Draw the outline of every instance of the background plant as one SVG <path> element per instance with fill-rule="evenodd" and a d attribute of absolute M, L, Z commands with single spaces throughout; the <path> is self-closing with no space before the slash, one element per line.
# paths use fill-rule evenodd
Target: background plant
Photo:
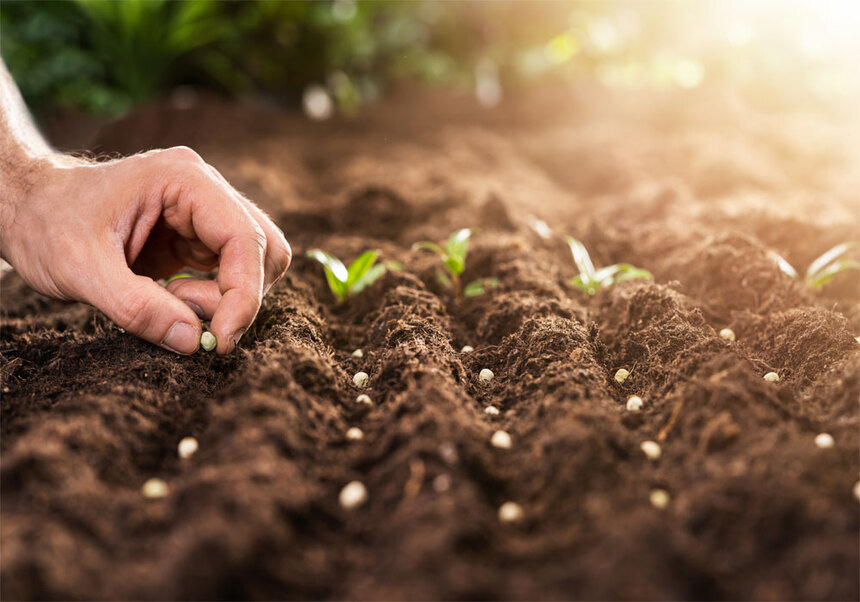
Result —
<path fill-rule="evenodd" d="M 456 296 L 462 294 L 467 297 L 481 295 L 491 288 L 498 286 L 498 279 L 490 277 L 481 278 L 468 283 L 464 288 L 461 281 L 461 275 L 465 271 L 470 237 L 475 229 L 464 228 L 453 232 L 449 237 L 444 248 L 434 242 L 424 241 L 413 244 L 413 250 L 425 249 L 434 252 L 441 260 L 444 270 L 437 270 L 437 278 L 442 285 L 452 290 Z"/>
<path fill-rule="evenodd" d="M 819 291 L 838 274 L 847 270 L 860 269 L 860 262 L 844 256 L 859 245 L 855 242 L 843 242 L 830 249 L 811 262 L 807 269 L 803 280 L 808 287 Z M 799 272 L 785 259 L 771 250 L 770 255 L 775 261 L 780 269 L 792 278 L 801 279 Z"/>
<path fill-rule="evenodd" d="M 571 284 L 589 296 L 593 295 L 602 288 L 620 282 L 633 279 L 654 279 L 649 271 L 634 266 L 628 263 L 620 263 L 596 269 L 585 246 L 579 240 L 567 236 L 567 241 L 573 256 L 574 261 L 580 273 L 571 280 Z"/>
<path fill-rule="evenodd" d="M 307 256 L 317 261 L 323 266 L 329 287 L 339 302 L 344 302 L 350 297 L 360 293 L 383 275 L 388 269 L 400 269 L 401 265 L 394 262 L 376 264 L 379 250 L 370 250 L 359 255 L 347 268 L 336 256 L 319 249 L 313 249 L 307 253 Z"/>

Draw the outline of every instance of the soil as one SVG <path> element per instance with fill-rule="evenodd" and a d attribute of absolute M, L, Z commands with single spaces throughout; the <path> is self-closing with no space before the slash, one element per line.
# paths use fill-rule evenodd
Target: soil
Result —
<path fill-rule="evenodd" d="M 355 117 L 318 124 L 260 103 L 203 99 L 191 110 L 157 103 L 103 129 L 88 147 L 97 153 L 124 153 L 177 143 L 192 146 L 275 218 L 294 247 L 294 263 L 233 355 L 178 357 L 127 335 L 92 308 L 45 299 L 29 290 L 13 272 L 4 277 L 0 345 L 2 385 L 2 598 L 8 599 L 859 599 L 860 519 L 853 489 L 860 476 L 860 283 L 856 272 L 842 274 L 820 292 L 808 290 L 779 271 L 766 252 L 772 248 L 800 267 L 836 243 L 858 237 L 859 148 L 841 116 L 789 109 L 753 110 L 707 94 L 621 97 L 583 91 L 525 96 L 491 112 L 453 94 L 403 95 Z M 502 285 L 481 297 L 454 299 L 436 283 L 434 256 L 409 249 L 415 240 L 443 240 L 454 228 L 477 226 L 464 280 L 496 275 Z M 336 305 L 319 266 L 303 255 L 315 246 L 349 259 L 369 247 L 404 265 L 343 306 Z M 566 282 L 576 274 L 564 236 L 583 239 L 599 266 L 624 261 L 652 270 L 656 281 L 626 281 L 587 298 Z M 358 509 L 341 509 L 337 493 L 352 479 L 365 483 L 370 499 Z M 352 377 L 359 369 L 369 373 L 372 407 L 357 403 Z M 164 499 L 143 499 L 140 485 L 150 477 L 163 478 L 171 491 Z M 518 502 L 525 514 L 519 523 L 500 523 L 496 511 L 506 500 Z M 176 443 L 189 434 L 201 442 L 196 456 L 180 461 Z M 488 442 L 497 428 L 512 434 L 511 450 L 494 449 Z M 639 449 L 645 439 L 661 443 L 662 458 L 651 462 Z M 665 510 L 648 503 L 655 487 L 671 495 Z M 833 434 L 835 447 L 821 450 L 812 441 L 819 431 Z M 629 413 L 624 404 L 633 393 L 645 400 L 643 412 Z M 537 218 L 552 228 L 544 239 L 531 226 Z M 350 426 L 364 430 L 363 441 L 347 441 Z M 726 326 L 738 335 L 732 344 L 716 334 Z M 496 374 L 486 386 L 476 376 L 483 367 Z M 622 385 L 612 378 L 621 366 L 632 374 Z M 761 378 L 773 369 L 782 379 L 775 384 Z"/>

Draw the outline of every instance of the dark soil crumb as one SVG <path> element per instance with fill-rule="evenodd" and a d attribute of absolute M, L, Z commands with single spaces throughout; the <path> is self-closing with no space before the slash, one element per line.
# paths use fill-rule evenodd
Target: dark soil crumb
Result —
<path fill-rule="evenodd" d="M 636 118 L 619 125 L 610 101 L 535 116 L 524 100 L 499 113 L 467 111 L 457 102 L 441 99 L 430 106 L 409 100 L 372 111 L 348 124 L 308 124 L 297 116 L 210 101 L 189 112 L 152 105 L 103 131 L 93 147 L 98 152 L 126 152 L 173 144 L 191 145 L 278 220 L 295 250 L 291 272 L 268 296 L 255 324 L 232 356 L 178 357 L 135 339 L 86 306 L 43 300 L 11 273 L 4 277 L 0 343 L 2 402 L 2 558 L 0 592 L 6 599 L 859 599 L 860 515 L 852 489 L 860 476 L 860 365 L 858 280 L 841 276 L 821 292 L 807 291 L 780 272 L 767 252 L 774 249 L 799 266 L 858 231 L 860 217 L 835 176 L 855 177 L 848 159 L 821 157 L 812 176 L 781 139 L 743 126 L 745 115 L 706 103 L 683 112 L 668 130 L 650 117 L 645 98 Z M 318 265 L 302 255 L 315 246 L 349 259 L 370 247 L 403 264 L 346 305 L 336 305 Z M 437 284 L 435 257 L 410 248 L 415 240 L 441 240 L 460 227 L 478 227 L 464 279 L 498 276 L 501 286 L 480 297 L 456 300 Z M 628 281 L 587 298 L 566 282 L 576 273 L 563 236 L 582 238 L 599 266 L 625 260 L 653 271 L 656 281 Z M 365 483 L 370 499 L 352 512 L 339 507 L 338 492 L 352 479 Z M 167 481 L 168 497 L 145 500 L 139 489 L 150 476 Z M 521 522 L 500 523 L 497 508 L 509 500 L 523 507 Z M 177 457 L 177 443 L 187 435 L 199 439 L 199 452 L 186 460 Z M 511 450 L 490 446 L 491 435 L 500 428 L 511 434 Z M 650 461 L 639 447 L 646 439 L 660 443 L 662 456 Z M 656 487 L 670 494 L 666 508 L 653 507 L 648 496 Z M 812 441 L 819 431 L 834 435 L 835 447 L 821 450 Z M 357 390 L 351 379 L 359 369 L 371 375 L 368 389 Z M 641 413 L 625 410 L 631 394 L 645 400 Z M 735 343 L 718 337 L 724 326 L 736 331 Z M 364 439 L 348 441 L 345 432 L 360 426 Z M 622 385 L 612 378 L 620 367 L 631 373 Z M 532 227 L 537 218 L 549 225 L 542 237 Z M 496 375 L 488 384 L 477 377 L 484 367 Z M 781 375 L 777 384 L 761 378 L 771 370 Z M 355 401 L 364 392 L 373 405 Z"/>

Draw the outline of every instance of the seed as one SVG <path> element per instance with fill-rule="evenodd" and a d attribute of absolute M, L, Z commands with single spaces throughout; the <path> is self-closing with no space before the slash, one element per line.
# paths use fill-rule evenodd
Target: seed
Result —
<path fill-rule="evenodd" d="M 447 464 L 452 465 L 457 464 L 459 457 L 456 446 L 451 442 L 447 441 L 440 444 L 438 448 L 438 452 L 440 456 Z"/>
<path fill-rule="evenodd" d="M 521 506 L 514 502 L 508 501 L 501 505 L 498 510 L 498 519 L 504 523 L 511 523 L 520 521 L 523 517 L 524 514 Z"/>
<path fill-rule="evenodd" d="M 449 490 L 451 485 L 451 477 L 447 474 L 441 474 L 434 478 L 433 483 L 433 487 L 436 492 L 441 493 Z"/>
<path fill-rule="evenodd" d="M 818 448 L 825 449 L 832 448 L 835 443 L 834 438 L 828 433 L 821 433 L 815 436 L 814 443 Z"/>
<path fill-rule="evenodd" d="M 490 370 L 486 368 L 480 371 L 479 376 L 479 380 L 484 383 L 488 383 L 494 379 L 494 373 Z"/>
<path fill-rule="evenodd" d="M 501 449 L 510 449 L 512 446 L 512 440 L 509 434 L 505 431 L 501 430 L 496 430 L 493 434 L 490 441 L 492 446 Z"/>
<path fill-rule="evenodd" d="M 736 340 L 736 336 L 733 330 L 729 328 L 724 328 L 719 332 L 719 336 L 723 339 L 730 342 L 734 342 Z"/>
<path fill-rule="evenodd" d="M 364 435 L 363 431 L 357 427 L 350 427 L 346 432 L 346 438 L 351 441 L 357 441 L 363 439 Z"/>
<path fill-rule="evenodd" d="M 363 388 L 366 387 L 369 381 L 369 377 L 367 373 L 362 371 L 359 371 L 354 375 L 353 380 L 354 384 L 359 388 Z"/>
<path fill-rule="evenodd" d="M 661 448 L 659 444 L 653 441 L 648 440 L 641 443 L 640 448 L 644 452 L 648 459 L 652 460 L 656 460 L 660 458 L 662 452 Z"/>
<path fill-rule="evenodd" d="M 195 454 L 199 447 L 198 441 L 193 437 L 185 437 L 179 441 L 177 450 L 180 458 L 185 459 L 190 458 L 194 454 Z"/>
<path fill-rule="evenodd" d="M 763 376 L 764 380 L 771 383 L 778 382 L 780 379 L 779 375 L 775 372 L 769 372 Z"/>
<path fill-rule="evenodd" d="M 484 409 L 484 413 L 490 416 L 498 416 L 500 412 L 499 413 L 499 409 L 494 406 L 488 406 Z"/>
<path fill-rule="evenodd" d="M 368 498 L 368 493 L 364 484 L 359 481 L 352 481 L 342 488 L 339 495 L 339 502 L 342 507 L 348 510 L 354 509 L 364 504 Z"/>
<path fill-rule="evenodd" d="M 469 345 L 466 345 L 461 348 L 461 353 L 464 354 L 470 353 L 474 351 L 473 347 Z"/>
<path fill-rule="evenodd" d="M 650 492 L 649 497 L 650 503 L 656 508 L 660 509 L 664 509 L 668 506 L 670 499 L 669 493 L 662 489 L 654 489 Z"/>
<path fill-rule="evenodd" d="M 200 344 L 203 349 L 207 351 L 212 351 L 217 345 L 217 339 L 211 332 L 207 331 L 202 333 L 201 337 Z"/>
<path fill-rule="evenodd" d="M 356 349 L 351 353 L 352 357 L 359 358 L 363 358 L 364 354 L 362 349 Z"/>
<path fill-rule="evenodd" d="M 856 499 L 860 501 L 860 481 L 859 481 L 857 482 L 856 482 L 853 489 L 853 493 Z"/>
<path fill-rule="evenodd" d="M 638 412 L 642 409 L 644 401 L 638 396 L 631 396 L 628 400 L 626 406 L 627 410 L 631 412 Z"/>
<path fill-rule="evenodd" d="M 623 368 L 618 370 L 615 374 L 614 378 L 619 384 L 624 382 L 630 375 L 629 371 Z"/>
<path fill-rule="evenodd" d="M 360 404 L 371 405 L 373 405 L 373 402 L 369 396 L 365 394 L 361 394 L 356 398 L 356 402 Z"/>
<path fill-rule="evenodd" d="M 158 478 L 151 478 L 144 483 L 141 489 L 141 491 L 144 497 L 151 499 L 163 498 L 167 496 L 169 492 L 167 483 L 163 480 Z"/>

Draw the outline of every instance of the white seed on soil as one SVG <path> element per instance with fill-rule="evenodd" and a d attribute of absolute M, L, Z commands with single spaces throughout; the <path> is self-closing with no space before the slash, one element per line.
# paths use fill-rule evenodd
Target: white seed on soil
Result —
<path fill-rule="evenodd" d="M 362 394 L 356 397 L 356 403 L 368 405 L 373 405 L 373 402 L 369 396 L 365 394 Z"/>
<path fill-rule="evenodd" d="M 461 348 L 461 352 L 462 354 L 466 354 L 470 353 L 474 351 L 473 347 L 469 345 L 466 345 Z"/>
<path fill-rule="evenodd" d="M 490 416 L 498 416 L 500 412 L 499 413 L 499 409 L 494 406 L 488 406 L 484 409 L 484 413 Z"/>
<path fill-rule="evenodd" d="M 856 337 L 855 336 L 855 341 L 858 343 L 860 343 L 860 336 Z"/>
<path fill-rule="evenodd" d="M 143 496 L 150 499 L 164 498 L 168 495 L 169 491 L 167 483 L 163 480 L 158 478 L 151 478 L 144 483 L 141 489 Z"/>
<path fill-rule="evenodd" d="M 217 340 L 215 336 L 210 332 L 207 331 L 202 333 L 201 337 L 200 344 L 203 349 L 207 351 L 212 351 L 217 345 Z"/>
<path fill-rule="evenodd" d="M 362 349 L 356 349 L 351 353 L 352 357 L 359 358 L 363 358 L 364 354 Z"/>
<path fill-rule="evenodd" d="M 779 381 L 780 379 L 779 375 L 775 372 L 768 372 L 763 377 L 765 381 L 773 383 Z"/>
<path fill-rule="evenodd" d="M 853 490 L 854 497 L 859 501 L 860 501 L 860 481 L 859 481 L 855 483 Z"/>
<path fill-rule="evenodd" d="M 639 412 L 642 408 L 644 403 L 642 399 L 638 396 L 631 396 L 628 400 L 626 406 L 627 410 L 631 412 Z"/>
<path fill-rule="evenodd" d="M 719 333 L 719 335 L 722 339 L 730 342 L 734 342 L 736 340 L 736 336 L 733 330 L 729 328 L 723 328 Z"/>
<path fill-rule="evenodd" d="M 369 381 L 369 377 L 367 373 L 362 371 L 358 371 L 353 377 L 353 381 L 356 387 L 363 388 L 367 385 Z"/>
<path fill-rule="evenodd" d="M 179 443 L 177 449 L 178 456 L 183 459 L 189 458 L 196 453 L 199 447 L 198 441 L 193 437 L 184 437 Z"/>
<path fill-rule="evenodd" d="M 498 510 L 498 518 L 500 522 L 509 523 L 517 522 L 523 518 L 524 513 L 520 505 L 514 502 L 508 501 L 501 505 Z"/>
<path fill-rule="evenodd" d="M 339 495 L 339 502 L 342 507 L 348 510 L 354 509 L 364 504 L 368 498 L 368 493 L 364 484 L 359 481 L 352 481 L 342 488 Z"/>
<path fill-rule="evenodd" d="M 650 492 L 649 497 L 650 503 L 656 508 L 660 509 L 664 509 L 668 506 L 670 499 L 669 493 L 662 489 L 655 489 Z"/>
<path fill-rule="evenodd" d="M 834 438 L 828 433 L 819 433 L 814 440 L 815 445 L 819 448 L 824 449 L 828 449 L 833 447 L 835 443 Z"/>
<path fill-rule="evenodd" d="M 485 368 L 480 371 L 479 376 L 479 380 L 483 383 L 488 383 L 494 379 L 494 373 L 490 370 Z"/>
<path fill-rule="evenodd" d="M 660 458 L 662 453 L 661 448 L 659 444 L 653 441 L 648 440 L 641 443 L 640 448 L 649 460 L 656 460 Z"/>
<path fill-rule="evenodd" d="M 451 477 L 447 474 L 440 474 L 434 478 L 433 482 L 433 486 L 434 490 L 438 493 L 442 493 L 448 491 L 451 485 Z"/>
<path fill-rule="evenodd" d="M 438 448 L 438 452 L 441 458 L 449 465 L 453 465 L 457 463 L 459 458 L 456 446 L 451 442 L 447 441 L 440 444 Z"/>
<path fill-rule="evenodd" d="M 346 435 L 347 440 L 353 441 L 357 441 L 363 439 L 364 435 L 363 431 L 357 427 L 351 427 L 346 431 Z"/>
<path fill-rule="evenodd" d="M 512 446 L 512 440 L 509 434 L 505 431 L 501 430 L 496 430 L 493 434 L 490 441 L 492 446 L 501 449 L 510 449 Z"/>
<path fill-rule="evenodd" d="M 629 371 L 623 368 L 621 368 L 615 373 L 614 378 L 619 384 L 624 382 L 630 375 Z"/>

